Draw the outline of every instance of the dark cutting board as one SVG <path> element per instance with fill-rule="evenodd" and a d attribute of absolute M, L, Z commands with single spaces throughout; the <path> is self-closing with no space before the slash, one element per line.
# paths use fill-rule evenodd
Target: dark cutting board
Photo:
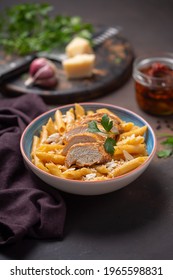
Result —
<path fill-rule="evenodd" d="M 30 88 L 25 87 L 24 83 L 28 76 L 28 72 L 29 68 L 27 67 L 24 72 L 16 76 L 16 75 L 1 86 L 2 93 L 6 96 L 17 96 L 25 94 L 35 94 L 39 95 L 44 99 L 46 103 L 51 104 L 64 104 L 76 102 L 89 101 L 99 96 L 108 94 L 115 90 L 124 84 L 131 75 L 132 65 L 134 57 L 133 49 L 131 45 L 127 39 L 119 35 L 113 37 L 108 39 L 100 46 L 95 49 L 96 59 L 96 63 L 94 73 L 92 78 L 79 79 L 75 80 L 68 80 L 65 75 L 61 65 L 61 63 L 54 62 L 58 68 L 59 78 L 59 82 L 57 87 L 53 90 L 49 90 L 34 86 Z"/>

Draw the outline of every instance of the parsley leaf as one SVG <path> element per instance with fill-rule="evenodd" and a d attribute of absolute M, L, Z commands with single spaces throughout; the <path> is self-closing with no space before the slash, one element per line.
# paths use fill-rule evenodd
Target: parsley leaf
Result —
<path fill-rule="evenodd" d="M 108 137 L 105 142 L 104 145 L 104 147 L 106 151 L 107 152 L 112 155 L 114 154 L 114 146 L 116 145 L 116 141 L 112 138 Z"/>
<path fill-rule="evenodd" d="M 166 150 L 162 150 L 158 152 L 157 151 L 157 156 L 160 158 L 165 158 L 169 157 L 172 153 L 172 150 L 164 149 Z"/>
<path fill-rule="evenodd" d="M 172 155 L 173 153 L 173 136 L 168 136 L 166 140 L 160 143 L 164 146 L 165 146 L 165 149 L 161 150 L 157 152 L 157 156 L 160 158 L 166 158 Z"/>
<path fill-rule="evenodd" d="M 18 4 L 12 6 L 0 13 L 0 44 L 6 53 L 21 55 L 25 55 L 31 53 L 39 51 L 50 51 L 58 48 L 62 48 L 66 45 L 72 40 L 74 36 L 82 37 L 87 39 L 91 42 L 94 29 L 92 25 L 83 21 L 81 17 L 75 16 L 56 15 L 54 16 L 48 14 L 53 10 L 53 6 L 47 3 L 27 3 L 23 4 Z"/>
<path fill-rule="evenodd" d="M 166 145 L 173 145 L 173 137 L 171 136 L 169 136 L 166 140 L 161 143 L 161 144 Z"/>
<path fill-rule="evenodd" d="M 106 114 L 104 114 L 101 120 L 101 123 L 104 128 L 107 132 L 109 132 L 113 126 L 113 121 L 109 119 L 108 115 Z"/>
<path fill-rule="evenodd" d="M 89 121 L 88 128 L 89 126 L 88 131 L 91 132 L 101 132 L 98 127 L 97 124 L 97 122 L 95 121 L 91 121 L 90 123 Z"/>
<path fill-rule="evenodd" d="M 106 152 L 112 155 L 114 154 L 114 146 L 116 145 L 116 141 L 113 138 L 109 137 L 111 135 L 116 135 L 117 133 L 118 132 L 114 133 L 110 131 L 112 129 L 113 125 L 113 121 L 109 119 L 108 115 L 106 114 L 102 115 L 101 124 L 105 130 L 105 132 L 100 130 L 98 127 L 97 122 L 93 120 L 88 123 L 88 131 L 94 133 L 95 133 L 99 132 L 104 133 L 109 136 L 107 137 L 104 143 L 104 148 Z"/>

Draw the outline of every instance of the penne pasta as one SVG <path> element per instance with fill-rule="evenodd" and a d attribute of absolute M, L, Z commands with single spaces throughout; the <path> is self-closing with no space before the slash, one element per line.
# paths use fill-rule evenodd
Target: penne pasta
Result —
<path fill-rule="evenodd" d="M 148 157 L 140 157 L 136 158 L 130 161 L 125 162 L 123 165 L 117 167 L 113 170 L 112 175 L 115 177 L 125 174 L 133 170 L 142 164 L 147 158 Z"/>
<path fill-rule="evenodd" d="M 121 126 L 124 132 L 127 132 L 133 129 L 134 125 L 132 122 L 128 122 L 128 123 L 125 122 L 121 124 Z"/>
<path fill-rule="evenodd" d="M 118 116 L 114 114 L 109 110 L 105 108 L 100 108 L 102 109 L 97 109 L 96 112 L 98 113 L 102 113 L 110 115 L 114 115 L 112 116 L 116 117 L 117 121 L 119 121 L 121 124 L 122 121 Z"/>
<path fill-rule="evenodd" d="M 120 145 L 115 147 L 114 155 L 117 156 L 115 155 L 123 154 L 123 150 L 127 151 L 130 154 L 137 154 L 146 155 L 146 149 L 144 144 L 132 145 L 127 144 L 125 145 Z"/>
<path fill-rule="evenodd" d="M 83 116 L 85 115 L 85 110 L 84 109 L 80 104 L 76 103 L 75 106 L 75 114 L 77 119 L 79 119 Z"/>
<path fill-rule="evenodd" d="M 91 173 L 91 169 L 89 168 L 83 168 L 75 170 L 69 169 L 67 170 L 62 173 L 62 175 L 64 178 L 77 180 L 81 180 L 83 176 L 84 176 Z"/>
<path fill-rule="evenodd" d="M 94 114 L 94 111 L 90 110 L 88 112 L 87 110 L 87 115 L 90 116 Z"/>
<path fill-rule="evenodd" d="M 42 128 L 42 130 L 40 136 L 40 144 L 45 143 L 48 136 L 48 132 L 46 127 L 45 124 Z"/>
<path fill-rule="evenodd" d="M 52 118 L 49 118 L 49 119 L 46 125 L 46 130 L 47 128 L 48 135 L 50 135 L 56 132 L 56 129 L 53 121 Z"/>
<path fill-rule="evenodd" d="M 58 153 L 62 153 L 61 152 L 64 147 L 64 145 L 58 144 L 41 144 L 37 149 L 37 151 L 48 152 L 53 151 L 55 152 L 56 150 L 56 154 L 58 151 Z"/>
<path fill-rule="evenodd" d="M 132 135 L 125 138 L 119 141 L 117 141 L 116 145 L 119 146 L 127 144 L 132 145 L 136 145 L 144 143 L 145 140 L 143 136 L 136 136 L 136 138 L 134 134 L 132 134 Z"/>
<path fill-rule="evenodd" d="M 53 163 L 46 163 L 45 165 L 48 170 L 50 174 L 60 177 L 62 177 L 62 173 L 60 169 L 59 170 L 58 166 Z"/>
<path fill-rule="evenodd" d="M 35 153 L 39 145 L 40 140 L 38 136 L 34 136 L 33 139 L 33 141 L 31 151 L 31 159 L 34 160 Z"/>
<path fill-rule="evenodd" d="M 140 134 L 140 136 L 144 135 L 145 131 L 146 133 L 147 127 L 148 126 L 142 126 L 144 127 L 140 127 L 129 131 L 121 134 L 119 140 L 120 140 L 127 137 L 132 135 L 139 136 Z"/>
<path fill-rule="evenodd" d="M 66 112 L 66 128 L 68 131 L 68 127 L 69 128 L 74 124 L 75 120 L 74 109 L 72 108 Z"/>
<path fill-rule="evenodd" d="M 56 110 L 55 115 L 55 121 L 57 128 L 58 132 L 61 134 L 63 134 L 66 129 L 66 126 L 64 120 L 63 122 L 62 114 L 60 110 Z"/>
<path fill-rule="evenodd" d="M 41 160 L 44 162 L 52 162 L 58 164 L 64 164 L 65 162 L 65 157 L 61 155 L 57 154 L 48 153 L 44 152 L 36 151 L 36 156 Z"/>
<path fill-rule="evenodd" d="M 102 174 L 108 174 L 109 173 L 109 169 L 104 165 L 98 165 L 100 166 L 96 166 L 97 173 L 98 172 Z"/>
<path fill-rule="evenodd" d="M 34 135 L 31 151 L 31 160 L 40 169 L 55 176 L 66 179 L 86 181 L 101 181 L 123 175 L 133 170 L 139 166 L 148 158 L 145 140 L 145 134 L 147 130 L 147 126 L 138 127 L 132 122 L 125 122 L 106 108 L 99 109 L 95 112 L 91 110 L 87 111 L 79 104 L 75 104 L 74 108 L 70 108 L 63 116 L 59 109 L 55 111 L 54 118 L 49 118 L 46 124 L 42 126 L 39 136 Z M 106 126 L 114 126 L 111 131 L 104 130 L 102 124 L 104 120 Z M 87 149 L 93 153 L 93 161 L 91 162 L 87 159 L 91 156 L 86 152 Z M 112 142 L 111 151 L 113 151 L 109 154 L 105 147 L 110 145 Z M 77 159 L 73 160 L 73 153 L 77 152 Z M 66 153 L 62 152 L 68 144 L 68 149 Z M 86 159 L 85 165 L 82 164 L 83 158 Z M 99 121 L 95 121 L 96 114 Z M 71 137 L 69 137 L 69 132 L 71 133 Z M 82 150 L 82 155 L 79 154 Z M 97 160 L 97 155 L 100 158 Z"/>
<path fill-rule="evenodd" d="M 37 158 L 35 164 L 38 168 L 48 173 L 49 173 L 49 171 L 41 161 Z"/>

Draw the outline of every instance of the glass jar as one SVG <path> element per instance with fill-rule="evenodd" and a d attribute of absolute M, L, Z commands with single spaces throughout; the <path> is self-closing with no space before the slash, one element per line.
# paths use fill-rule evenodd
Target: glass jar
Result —
<path fill-rule="evenodd" d="M 135 84 L 136 99 L 141 109 L 148 113 L 155 115 L 169 115 L 173 114 L 173 54 L 166 53 L 159 55 L 138 57 L 134 62 L 133 69 L 133 76 Z"/>

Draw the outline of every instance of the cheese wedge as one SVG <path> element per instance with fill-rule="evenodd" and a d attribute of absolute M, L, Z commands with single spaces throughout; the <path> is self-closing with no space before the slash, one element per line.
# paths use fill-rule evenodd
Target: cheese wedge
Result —
<path fill-rule="evenodd" d="M 93 50 L 88 40 L 83 38 L 77 37 L 75 38 L 67 45 L 65 50 L 67 57 L 71 57 L 75 56 L 79 54 L 92 54 L 93 52 Z"/>
<path fill-rule="evenodd" d="M 71 58 L 69 58 L 63 61 L 62 66 L 63 64 L 63 68 L 68 79 L 69 78 L 80 78 L 91 77 L 93 73 L 93 70 L 95 62 L 95 55 L 93 54 L 79 54 L 81 55 L 77 55 Z"/>

